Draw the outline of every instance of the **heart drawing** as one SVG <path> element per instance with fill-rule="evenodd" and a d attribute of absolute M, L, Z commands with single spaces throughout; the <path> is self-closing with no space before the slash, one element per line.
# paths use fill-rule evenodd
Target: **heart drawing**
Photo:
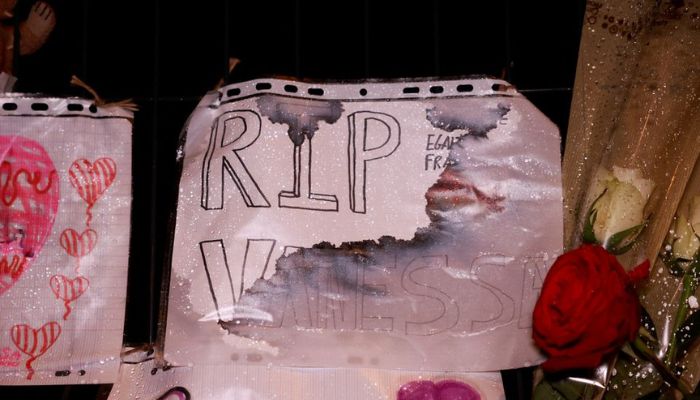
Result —
<path fill-rule="evenodd" d="M 98 158 L 94 162 L 84 159 L 79 159 L 73 162 L 68 171 L 69 179 L 70 183 L 77 191 L 79 195 L 87 204 L 87 220 L 86 224 L 89 228 L 92 216 L 91 211 L 96 202 L 115 180 L 117 171 L 116 163 L 110 158 Z"/>
<path fill-rule="evenodd" d="M 45 324 L 40 329 L 35 329 L 28 325 L 24 324 L 13 325 L 10 332 L 12 340 L 16 347 L 22 352 L 30 357 L 26 362 L 26 368 L 28 371 L 27 379 L 31 380 L 34 373 L 31 363 L 46 352 L 50 348 L 54 345 L 61 333 L 61 327 L 57 322 L 53 321 Z"/>
<path fill-rule="evenodd" d="M 97 242 L 98 236 L 97 232 L 89 228 L 80 233 L 70 227 L 61 233 L 59 241 L 61 246 L 69 256 L 76 258 L 77 262 L 76 273 L 80 266 L 80 259 L 92 252 Z"/>
<path fill-rule="evenodd" d="M 59 183 L 53 161 L 43 147 L 36 141 L 19 136 L 0 136 L 0 296 L 13 286 L 38 255 L 51 231 L 55 220 L 59 199 Z"/>
<path fill-rule="evenodd" d="M 68 228 L 63 231 L 60 236 L 60 245 L 66 252 L 66 253 L 72 257 L 80 258 L 85 256 L 93 250 L 97 242 L 97 232 L 91 229 L 87 229 L 81 233 L 79 233 L 72 228 Z"/>
<path fill-rule="evenodd" d="M 89 280 L 83 276 L 79 276 L 73 279 L 67 277 L 62 275 L 55 275 L 50 278 L 50 286 L 56 298 L 64 301 L 64 305 L 66 310 L 62 318 L 66 320 L 71 312 L 71 308 L 70 303 L 78 299 L 89 287 Z"/>

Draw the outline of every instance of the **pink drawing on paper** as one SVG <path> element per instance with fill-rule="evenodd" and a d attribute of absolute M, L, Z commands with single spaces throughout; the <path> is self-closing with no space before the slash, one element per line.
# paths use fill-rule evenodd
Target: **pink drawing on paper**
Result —
<path fill-rule="evenodd" d="M 399 390 L 397 394 L 397 400 L 480 400 L 481 397 L 477 390 L 465 383 L 453 380 L 444 380 L 436 383 L 426 380 L 413 381 L 403 385 Z"/>
<path fill-rule="evenodd" d="M 59 197 L 59 186 L 55 167 L 49 155 L 38 142 L 19 136 L 0 136 L 0 296 L 10 289 L 30 266 L 39 253 L 52 229 L 57 212 Z"/>
<path fill-rule="evenodd" d="M 69 179 L 70 183 L 77 191 L 79 195 L 87 204 L 86 217 L 86 224 L 89 228 L 92 217 L 92 209 L 96 202 L 115 180 L 117 172 L 117 167 L 115 162 L 110 158 L 103 157 L 91 162 L 85 159 L 79 159 L 73 162 L 68 171 Z"/>
<path fill-rule="evenodd" d="M 80 259 L 92 252 L 97 242 L 98 236 L 97 232 L 89 228 L 80 233 L 71 228 L 68 228 L 63 231 L 60 236 L 60 244 L 69 256 L 76 258 L 76 272 L 78 272 L 80 265 Z"/>
<path fill-rule="evenodd" d="M 19 324 L 12 327 L 10 332 L 12 340 L 16 347 L 23 353 L 30 356 L 25 365 L 28 372 L 27 379 L 31 380 L 35 371 L 32 367 L 32 363 L 54 345 L 61 333 L 61 327 L 57 322 L 53 321 L 45 324 L 40 328 L 36 329 L 26 324 Z"/>
<path fill-rule="evenodd" d="M 67 277 L 62 275 L 55 275 L 50 278 L 50 286 L 56 298 L 64 301 L 65 311 L 62 319 L 66 321 L 72 310 L 71 303 L 77 300 L 89 287 L 89 280 L 83 276 L 79 276 L 73 279 Z"/>
<path fill-rule="evenodd" d="M 16 367 L 20 365 L 21 355 L 19 351 L 11 349 L 10 347 L 5 347 L 0 350 L 0 367 Z"/>

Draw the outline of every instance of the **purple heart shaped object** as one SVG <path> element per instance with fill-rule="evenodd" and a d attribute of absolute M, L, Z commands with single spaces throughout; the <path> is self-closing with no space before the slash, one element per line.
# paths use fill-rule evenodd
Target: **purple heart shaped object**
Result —
<path fill-rule="evenodd" d="M 479 393 L 472 387 L 465 383 L 452 380 L 445 380 L 435 383 L 431 381 L 423 380 L 419 381 L 413 381 L 403 385 L 399 390 L 397 394 L 397 400 L 481 400 Z"/>

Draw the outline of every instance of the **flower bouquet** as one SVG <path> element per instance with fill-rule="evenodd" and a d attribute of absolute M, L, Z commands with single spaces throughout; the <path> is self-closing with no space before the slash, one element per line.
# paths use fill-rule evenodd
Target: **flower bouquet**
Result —
<path fill-rule="evenodd" d="M 611 205 L 625 198 L 629 201 L 641 192 L 621 190 L 617 186 L 626 184 L 613 178 L 609 183 L 617 190 L 606 187 L 589 209 L 583 235 L 585 244 L 560 256 L 549 271 L 533 314 L 534 341 L 549 357 L 541 366 L 547 377 L 535 388 L 535 398 L 647 398 L 698 398 L 693 388 L 697 384 L 698 356 L 700 341 L 700 315 L 697 295 L 700 278 L 700 163 L 696 163 L 692 177 L 668 232 L 664 246 L 656 259 L 653 275 L 635 290 L 634 284 L 647 279 L 651 263 L 647 260 L 627 273 L 616 256 L 632 246 L 646 224 L 630 218 L 626 224 L 618 226 L 619 218 L 600 223 L 599 216 L 619 215 L 624 220 L 631 214 L 639 216 L 632 206 L 615 212 Z M 608 230 L 612 225 L 619 228 Z"/>
<path fill-rule="evenodd" d="M 697 291 L 700 278 L 700 164 L 696 163 L 695 169 L 668 233 L 665 244 L 657 257 L 652 276 L 640 289 L 640 300 L 646 310 L 653 311 L 644 315 L 644 323 L 639 336 L 633 343 L 632 350 L 620 354 L 608 386 L 608 398 L 674 398 L 680 396 L 687 398 L 697 398 L 697 390 L 692 389 L 697 385 L 698 345 L 700 341 L 700 313 L 696 312 L 698 308 Z"/>
<path fill-rule="evenodd" d="M 697 60 L 700 52 L 695 44 L 700 38 L 700 19 L 693 17 L 698 5 L 664 1 L 588 1 L 563 169 L 565 213 L 565 253 L 556 260 L 545 280 L 533 316 L 533 340 L 548 358 L 542 365 L 534 390 L 535 399 L 581 399 L 694 398 L 700 369 L 697 352 L 700 333 L 700 313 L 696 313 L 700 268 L 698 264 L 698 230 L 700 183 L 697 161 L 700 150 L 700 77 Z"/>
<path fill-rule="evenodd" d="M 597 173 L 589 192 L 594 196 L 586 213 L 581 233 L 580 246 L 561 255 L 549 270 L 533 313 L 533 340 L 549 358 L 541 365 L 546 377 L 535 387 L 535 398 L 594 398 L 603 392 L 618 351 L 637 340 L 645 315 L 634 286 L 649 276 L 650 262 L 646 260 L 632 268 L 624 268 L 618 257 L 634 247 L 648 222 L 645 209 L 654 185 L 652 181 L 641 176 L 639 171 L 614 166 L 612 172 L 602 168 Z"/>

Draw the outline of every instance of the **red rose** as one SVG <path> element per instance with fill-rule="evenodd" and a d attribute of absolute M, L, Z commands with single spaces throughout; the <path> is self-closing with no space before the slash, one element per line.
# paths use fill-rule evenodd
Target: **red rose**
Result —
<path fill-rule="evenodd" d="M 533 337 L 535 342 L 550 358 L 541 365 L 546 372 L 554 372 L 571 369 L 592 369 L 600 365 L 604 357 L 615 352 L 626 342 L 636 337 L 640 322 L 640 305 L 632 284 L 633 282 L 614 256 L 598 245 L 585 245 L 559 257 L 551 268 L 545 280 L 533 314 Z M 635 278 L 645 275 L 649 266 L 648 260 L 633 273 Z"/>

